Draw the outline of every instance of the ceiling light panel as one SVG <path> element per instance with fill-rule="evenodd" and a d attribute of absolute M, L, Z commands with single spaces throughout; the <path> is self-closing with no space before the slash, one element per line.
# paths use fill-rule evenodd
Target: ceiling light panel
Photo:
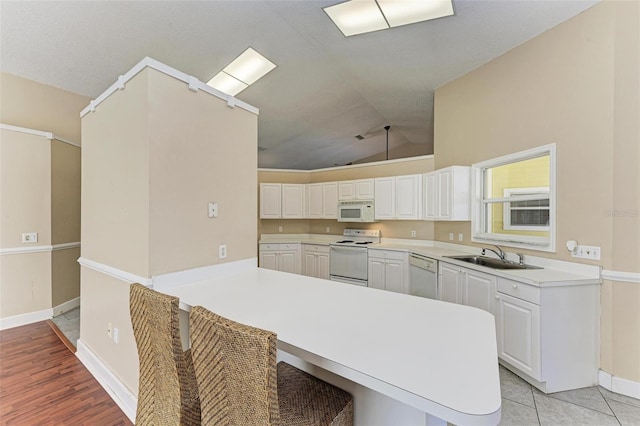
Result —
<path fill-rule="evenodd" d="M 380 7 L 391 27 L 400 26 L 447 16 L 453 15 L 453 8 L 451 0 L 377 0 Z"/>
<path fill-rule="evenodd" d="M 359 0 L 355 1 L 349 1 L 332 6 L 323 9 L 345 36 L 349 36 L 389 28 L 387 23 L 378 6 L 375 0 Z"/>
<path fill-rule="evenodd" d="M 223 71 L 221 71 L 210 80 L 207 84 L 212 87 L 222 92 L 230 95 L 235 96 L 240 92 L 248 87 L 248 85 L 227 74 Z"/>
<path fill-rule="evenodd" d="M 226 67 L 223 70 L 223 71 L 248 85 L 252 84 L 260 78 L 276 67 L 277 66 L 252 48 L 248 48 L 237 58 Z"/>

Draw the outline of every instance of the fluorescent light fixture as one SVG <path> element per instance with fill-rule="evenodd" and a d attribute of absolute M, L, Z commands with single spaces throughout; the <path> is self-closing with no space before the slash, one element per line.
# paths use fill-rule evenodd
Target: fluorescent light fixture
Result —
<path fill-rule="evenodd" d="M 355 1 L 349 1 L 324 8 L 324 10 L 343 33 L 345 36 L 349 36 L 388 28 L 388 25 L 375 0 L 359 0 Z"/>
<path fill-rule="evenodd" d="M 447 16 L 453 15 L 453 8 L 451 0 L 421 0 L 423 1 L 409 0 L 402 1 L 396 0 L 377 0 L 381 10 L 389 24 L 392 27 L 400 26 Z"/>
<path fill-rule="evenodd" d="M 277 66 L 252 48 L 248 48 L 226 67 L 210 80 L 207 84 L 223 92 L 234 96 L 265 75 Z"/>
<path fill-rule="evenodd" d="M 240 92 L 248 87 L 248 85 L 221 71 L 212 78 L 207 84 L 224 93 L 234 96 Z"/>
<path fill-rule="evenodd" d="M 441 17 L 453 15 L 452 0 L 351 0 L 324 9 L 327 14 L 335 23 L 345 36 L 349 36 L 434 19 Z"/>

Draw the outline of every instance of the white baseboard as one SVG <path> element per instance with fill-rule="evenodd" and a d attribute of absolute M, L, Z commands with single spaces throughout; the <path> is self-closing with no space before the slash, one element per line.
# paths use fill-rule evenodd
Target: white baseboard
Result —
<path fill-rule="evenodd" d="M 76 298 L 70 300 L 54 307 L 53 310 L 53 315 L 54 317 L 71 310 L 80 306 L 80 297 L 76 297 Z"/>
<path fill-rule="evenodd" d="M 79 339 L 77 343 L 77 350 L 76 355 L 83 364 L 130 420 L 135 423 L 136 410 L 137 406 L 137 396 L 133 395 L 128 389 L 111 371 L 94 353 L 94 352 Z"/>
<path fill-rule="evenodd" d="M 46 320 L 51 319 L 53 315 L 53 310 L 50 308 L 39 311 L 27 313 L 5 318 L 0 318 L 0 330 L 10 329 L 15 327 L 33 323 Z"/>
<path fill-rule="evenodd" d="M 640 399 L 640 383 L 614 376 L 602 370 L 599 370 L 598 377 L 600 386 L 601 386 L 613 392 L 638 399 Z"/>

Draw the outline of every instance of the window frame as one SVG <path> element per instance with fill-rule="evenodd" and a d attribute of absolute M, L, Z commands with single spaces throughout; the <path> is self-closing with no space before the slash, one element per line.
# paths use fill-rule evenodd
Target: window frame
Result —
<path fill-rule="evenodd" d="M 471 214 L 472 242 L 495 244 L 511 247 L 522 248 L 538 251 L 551 252 L 556 252 L 556 144 L 554 143 L 472 164 L 471 169 L 472 184 Z M 514 234 L 503 234 L 487 232 L 487 223 L 486 204 L 491 203 L 505 203 L 510 201 L 510 197 L 496 198 L 483 198 L 485 185 L 485 170 L 509 164 L 549 155 L 549 238 Z M 526 199 L 534 199 L 533 196 Z"/>

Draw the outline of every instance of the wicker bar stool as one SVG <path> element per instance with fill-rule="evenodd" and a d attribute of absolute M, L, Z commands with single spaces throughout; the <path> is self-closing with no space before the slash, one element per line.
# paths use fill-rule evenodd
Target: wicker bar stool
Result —
<path fill-rule="evenodd" d="M 183 351 L 179 328 L 179 299 L 150 289 L 138 283 L 130 285 L 130 314 L 139 357 L 139 387 L 136 417 L 136 425 L 200 425 L 200 406 L 190 350 Z"/>
<path fill-rule="evenodd" d="M 259 425 L 340 426 L 353 424 L 353 400 L 350 394 L 283 362 L 276 363 L 276 333 L 235 322 L 215 314 L 200 306 L 192 307 L 190 315 L 190 329 L 191 347 L 201 404 L 203 424 L 231 426 Z"/>

